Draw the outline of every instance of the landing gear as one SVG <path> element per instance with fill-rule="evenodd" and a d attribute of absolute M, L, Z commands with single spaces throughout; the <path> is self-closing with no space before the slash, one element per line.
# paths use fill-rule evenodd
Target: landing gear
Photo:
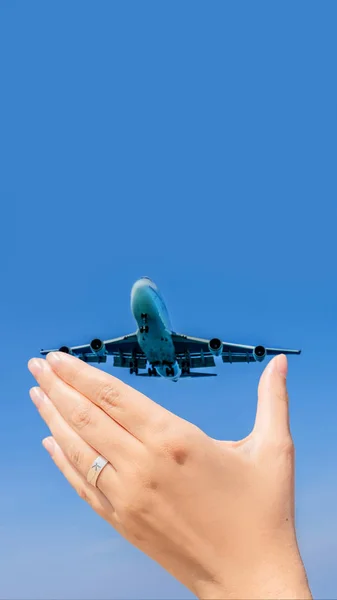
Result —
<path fill-rule="evenodd" d="M 134 372 L 137 376 L 138 374 L 138 367 L 136 362 L 131 362 L 130 365 L 130 374 L 132 375 Z"/>
<path fill-rule="evenodd" d="M 148 375 L 151 376 L 157 376 L 157 372 L 155 368 L 153 367 L 154 368 L 149 368 L 148 371 Z"/>
<path fill-rule="evenodd" d="M 148 333 L 149 329 L 148 324 L 147 326 L 147 321 L 148 317 L 146 313 L 142 313 L 141 316 L 142 321 L 143 325 L 140 328 L 140 333 Z"/>
<path fill-rule="evenodd" d="M 186 375 L 185 376 L 190 374 L 190 368 L 188 360 L 181 363 L 181 365 L 182 375 Z"/>

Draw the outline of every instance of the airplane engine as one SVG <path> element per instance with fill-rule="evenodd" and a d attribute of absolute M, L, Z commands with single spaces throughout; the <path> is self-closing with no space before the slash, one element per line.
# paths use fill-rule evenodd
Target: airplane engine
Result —
<path fill-rule="evenodd" d="M 98 356 L 104 356 L 106 355 L 106 351 L 105 344 L 100 339 L 96 338 L 92 340 L 90 344 L 90 347 L 93 353 Z"/>
<path fill-rule="evenodd" d="M 70 348 L 66 346 L 63 346 L 59 348 L 59 352 L 62 352 L 67 354 L 74 355 L 74 354 Z"/>
<path fill-rule="evenodd" d="M 221 340 L 217 338 L 214 338 L 210 340 L 209 345 L 209 349 L 213 356 L 217 356 L 215 357 L 221 356 L 223 348 L 223 344 Z"/>
<path fill-rule="evenodd" d="M 255 360 L 259 362 L 263 361 L 265 359 L 266 355 L 266 351 L 265 347 L 261 346 L 257 346 L 254 348 L 253 355 Z"/>

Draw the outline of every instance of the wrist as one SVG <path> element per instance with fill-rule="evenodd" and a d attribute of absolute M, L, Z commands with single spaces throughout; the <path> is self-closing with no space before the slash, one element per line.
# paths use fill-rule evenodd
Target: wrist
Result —
<path fill-rule="evenodd" d="M 268 559 L 261 563 L 260 567 L 257 571 L 256 589 L 258 592 L 254 598 L 262 598 L 266 600 L 311 600 L 312 598 L 305 569 L 300 554 L 296 541 L 292 541 L 294 542 L 278 551 L 270 552 Z"/>
<path fill-rule="evenodd" d="M 191 590 L 201 600 L 217 600 L 221 597 L 221 600 L 312 600 L 312 595 L 306 577 L 301 575 L 299 578 L 294 577 L 286 580 L 283 576 L 272 580 L 259 582 L 253 581 L 250 585 L 246 580 L 237 586 L 229 586 L 228 584 L 212 583 L 199 584 L 196 589 Z"/>
<path fill-rule="evenodd" d="M 224 600 L 312 600 L 312 597 L 303 563 L 298 552 L 294 554 L 290 553 L 285 557 L 279 556 L 266 560 L 261 560 L 252 571 L 251 567 L 247 570 L 242 563 L 236 570 L 227 568 L 225 573 L 211 582 L 199 582 L 192 590 L 200 600 L 214 600 L 220 598 Z"/>

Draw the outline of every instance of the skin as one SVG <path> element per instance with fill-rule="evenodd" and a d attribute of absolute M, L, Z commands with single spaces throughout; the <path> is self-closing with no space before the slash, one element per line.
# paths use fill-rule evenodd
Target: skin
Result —
<path fill-rule="evenodd" d="M 31 388 L 30 395 L 53 436 L 42 441 L 55 463 L 80 496 L 124 537 L 156 561 L 200 598 L 245 599 L 312 599 L 297 543 L 294 518 L 294 447 L 289 427 L 288 396 L 286 387 L 287 361 L 284 355 L 276 356 L 267 366 L 259 383 L 257 412 L 253 431 L 244 439 L 236 442 L 214 440 L 197 427 L 173 414 L 118 379 L 71 356 L 58 352 L 49 354 L 46 359 L 31 359 L 29 368 L 40 387 Z M 99 475 L 96 487 L 86 481 L 86 475 L 98 454 L 110 461 Z"/>

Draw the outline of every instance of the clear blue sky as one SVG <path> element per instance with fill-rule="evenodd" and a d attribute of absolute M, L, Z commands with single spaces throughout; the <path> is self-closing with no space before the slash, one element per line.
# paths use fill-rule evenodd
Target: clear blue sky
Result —
<path fill-rule="evenodd" d="M 0 441 L 3 464 L 0 500 L 0 597 L 10 599 L 95 599 L 188 598 L 192 596 L 149 559 L 123 541 L 73 493 L 40 445 L 47 431 L 27 395 L 33 380 L 25 365 L 42 347 L 86 342 L 96 336 L 105 338 L 130 332 L 136 328 L 128 305 L 133 280 L 144 274 L 155 279 L 167 302 L 175 330 L 194 335 L 215 336 L 234 342 L 303 348 L 302 356 L 289 358 L 292 429 L 297 451 L 297 514 L 301 549 L 316 598 L 336 598 L 337 583 L 336 460 L 337 377 L 336 274 L 336 106 L 337 6 L 335 2 L 200 2 L 20 1 L 0 2 L 0 119 L 1 209 L 0 232 L 1 268 L 1 402 Z M 253 425 L 258 380 L 264 365 L 219 365 L 217 378 L 210 380 L 171 382 L 133 378 L 121 369 L 114 373 L 216 437 L 238 438 L 246 435 Z"/>

